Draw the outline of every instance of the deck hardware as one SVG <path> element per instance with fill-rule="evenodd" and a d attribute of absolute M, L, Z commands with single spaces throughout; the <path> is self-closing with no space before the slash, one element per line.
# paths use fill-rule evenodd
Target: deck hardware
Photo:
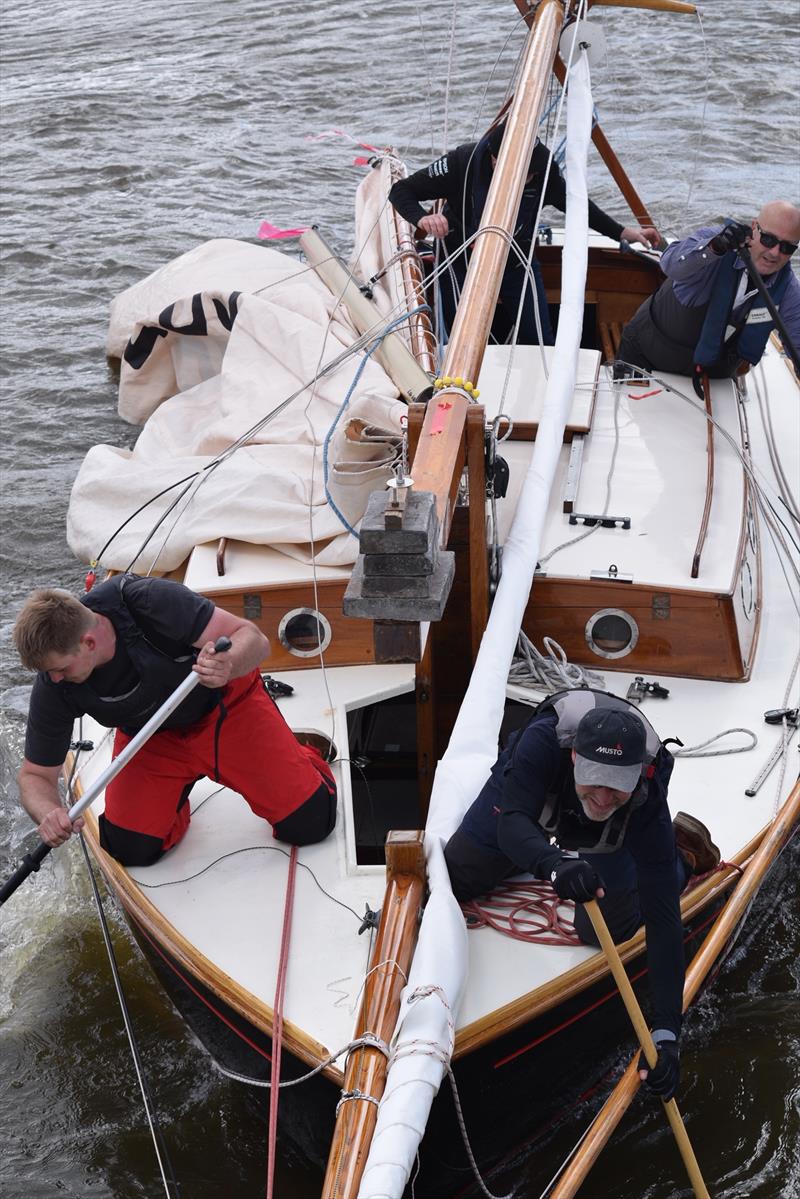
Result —
<path fill-rule="evenodd" d="M 286 612 L 280 621 L 278 628 L 278 638 L 283 648 L 293 655 L 304 658 L 317 656 L 327 649 L 332 639 L 332 631 L 330 623 L 325 615 L 318 610 L 310 607 L 299 607 Z"/>
<path fill-rule="evenodd" d="M 796 708 L 785 708 L 781 709 L 769 710 L 764 713 L 764 718 L 766 723 L 774 725 L 782 724 L 785 717 L 788 726 L 797 727 L 800 722 L 800 709 Z"/>
<path fill-rule="evenodd" d="M 270 697 L 274 699 L 289 696 L 294 694 L 294 687 L 284 682 L 275 679 L 271 676 L 267 674 L 262 676 L 263 681 Z"/>
<path fill-rule="evenodd" d="M 507 462 L 503 457 L 495 456 L 491 462 L 491 465 L 487 456 L 486 473 L 486 493 L 488 498 L 493 499 L 506 498 L 510 476 L 510 470 Z"/>
<path fill-rule="evenodd" d="M 70 749 L 79 752 L 87 752 L 94 749 L 94 742 L 90 740 L 77 740 L 70 742 Z"/>
<path fill-rule="evenodd" d="M 774 767 L 783 757 L 784 749 L 788 750 L 789 744 L 794 737 L 798 727 L 798 723 L 793 723 L 787 715 L 788 735 L 779 740 L 758 773 L 744 793 L 748 797 L 754 797 L 768 777 Z M 791 712 L 797 710 L 787 710 Z"/>
<path fill-rule="evenodd" d="M 243 596 L 243 614 L 245 619 L 254 621 L 260 619 L 262 615 L 262 600 L 260 594 L 256 593 L 245 593 Z"/>
<path fill-rule="evenodd" d="M 651 614 L 654 620 L 666 620 L 670 618 L 671 610 L 671 598 L 669 593 L 653 595 L 651 606 Z"/>
<path fill-rule="evenodd" d="M 641 703 L 644 698 L 648 696 L 655 698 L 667 698 L 669 695 L 669 690 L 661 685 L 657 682 L 646 682 L 642 676 L 635 676 L 634 682 L 630 685 L 626 694 L 626 698 L 630 701 L 636 703 Z"/>
<path fill-rule="evenodd" d="M 633 573 L 621 573 L 615 563 L 610 565 L 606 570 L 592 570 L 590 573 L 590 579 L 595 580 L 602 580 L 623 583 L 633 583 Z"/>
<path fill-rule="evenodd" d="M 579 513 L 571 512 L 569 516 L 569 525 L 581 524 L 588 526 L 600 525 L 604 528 L 621 528 L 628 531 L 631 527 L 631 518 L 627 516 L 620 516 L 616 517 L 600 514 Z"/>
<path fill-rule="evenodd" d="M 563 494 L 563 512 L 571 515 L 576 500 L 580 477 L 585 439 L 585 435 L 575 434 L 572 439 Z"/>
<path fill-rule="evenodd" d="M 377 929 L 379 925 L 381 913 L 381 909 L 372 910 L 367 902 L 365 905 L 365 913 L 358 931 L 358 936 L 369 929 Z"/>
<path fill-rule="evenodd" d="M 592 652 L 605 659 L 619 659 L 631 653 L 638 642 L 639 630 L 637 623 L 631 614 L 622 610 L 613 608 L 604 608 L 595 612 L 586 623 L 584 635 L 586 643 Z"/>

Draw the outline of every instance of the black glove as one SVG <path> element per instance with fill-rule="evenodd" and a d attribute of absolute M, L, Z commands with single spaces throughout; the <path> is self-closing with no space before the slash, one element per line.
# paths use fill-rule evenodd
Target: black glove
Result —
<path fill-rule="evenodd" d="M 665 1101 L 671 1100 L 677 1090 L 680 1076 L 680 1054 L 678 1041 L 656 1041 L 658 1053 L 656 1065 L 652 1068 L 649 1067 L 643 1050 L 639 1056 L 638 1069 L 648 1071 L 647 1077 L 644 1081 L 649 1089 Z"/>
<path fill-rule="evenodd" d="M 559 898 L 582 903 L 594 898 L 598 888 L 603 886 L 602 881 L 592 866 L 584 860 L 572 858 L 563 858 L 556 864 L 550 875 L 550 882 Z"/>
<path fill-rule="evenodd" d="M 721 256 L 730 251 L 737 250 L 752 238 L 752 230 L 750 226 L 736 222 L 730 222 L 708 243 L 716 255 Z"/>

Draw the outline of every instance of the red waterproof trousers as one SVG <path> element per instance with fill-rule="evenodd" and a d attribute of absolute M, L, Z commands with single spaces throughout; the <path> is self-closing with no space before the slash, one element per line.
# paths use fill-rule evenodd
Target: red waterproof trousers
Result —
<path fill-rule="evenodd" d="M 187 728 L 159 732 L 153 735 L 107 788 L 100 842 L 118 859 L 129 865 L 147 865 L 183 838 L 190 821 L 189 793 L 196 780 L 206 776 L 240 793 L 255 813 L 270 822 L 273 829 L 288 817 L 287 828 L 301 829 L 297 844 L 322 839 L 334 825 L 336 788 L 332 773 L 317 750 L 299 744 L 264 686 L 257 669 L 226 686 L 220 705 L 199 722 Z M 303 835 L 302 806 L 312 800 L 307 837 Z M 114 748 L 115 757 L 131 738 L 117 730 Z"/>

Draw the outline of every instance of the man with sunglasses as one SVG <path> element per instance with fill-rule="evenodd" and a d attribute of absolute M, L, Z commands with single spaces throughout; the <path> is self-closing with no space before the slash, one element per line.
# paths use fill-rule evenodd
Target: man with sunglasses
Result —
<path fill-rule="evenodd" d="M 729 377 L 759 363 L 775 324 L 759 291 L 750 278 L 739 250 L 746 245 L 753 265 L 779 311 L 785 330 L 795 348 L 800 348 L 800 285 L 789 261 L 800 243 L 800 209 L 785 200 L 768 202 L 749 226 L 729 220 L 723 225 L 701 228 L 686 238 L 671 244 L 661 257 L 661 269 L 667 278 L 658 291 L 644 302 L 623 330 L 614 375 L 623 378 L 633 367 L 689 375 L 704 371 L 711 377 Z"/>

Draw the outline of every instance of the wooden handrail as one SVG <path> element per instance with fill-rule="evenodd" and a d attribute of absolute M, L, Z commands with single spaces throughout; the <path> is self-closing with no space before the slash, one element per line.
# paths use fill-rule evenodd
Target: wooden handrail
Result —
<path fill-rule="evenodd" d="M 509 247 L 508 238 L 516 226 L 518 208 L 543 107 L 564 14 L 563 0 L 544 0 L 536 9 L 523 58 L 517 90 L 507 120 L 506 129 L 481 220 L 481 227 L 475 243 L 442 368 L 442 376 L 477 383 L 490 332 Z M 418 447 L 410 470 L 416 490 L 434 493 L 443 543 L 447 542 L 452 512 L 450 500 L 454 476 L 462 449 L 462 436 L 469 401 L 463 391 L 443 390 L 429 403 Z"/>
<path fill-rule="evenodd" d="M 379 927 L 364 988 L 354 1039 L 368 1033 L 387 1045 L 396 1025 L 402 989 L 406 982 L 416 940 L 425 879 L 425 864 L 422 831 L 388 833 L 386 845 L 387 883 Z M 385 1055 L 379 1049 L 363 1044 L 350 1052 L 344 1074 L 343 1097 L 338 1108 L 321 1199 L 356 1199 L 377 1118 L 377 1102 L 384 1092 L 388 1062 Z"/>
<path fill-rule="evenodd" d="M 773 821 L 743 872 L 742 877 L 687 970 L 683 1003 L 684 1011 L 690 1005 L 712 967 L 744 917 L 768 870 L 788 841 L 800 820 L 800 782 L 797 782 Z M 636 1055 L 631 1062 L 593 1122 L 566 1170 L 550 1194 L 550 1199 L 572 1199 L 630 1104 L 640 1085 Z"/>
<path fill-rule="evenodd" d="M 702 376 L 704 397 L 707 419 L 707 470 L 705 499 L 698 538 L 693 557 L 691 572 L 691 576 L 694 580 L 699 577 L 700 559 L 707 535 L 713 498 L 714 476 L 714 426 L 712 418 L 711 393 L 708 375 L 704 372 Z"/>

